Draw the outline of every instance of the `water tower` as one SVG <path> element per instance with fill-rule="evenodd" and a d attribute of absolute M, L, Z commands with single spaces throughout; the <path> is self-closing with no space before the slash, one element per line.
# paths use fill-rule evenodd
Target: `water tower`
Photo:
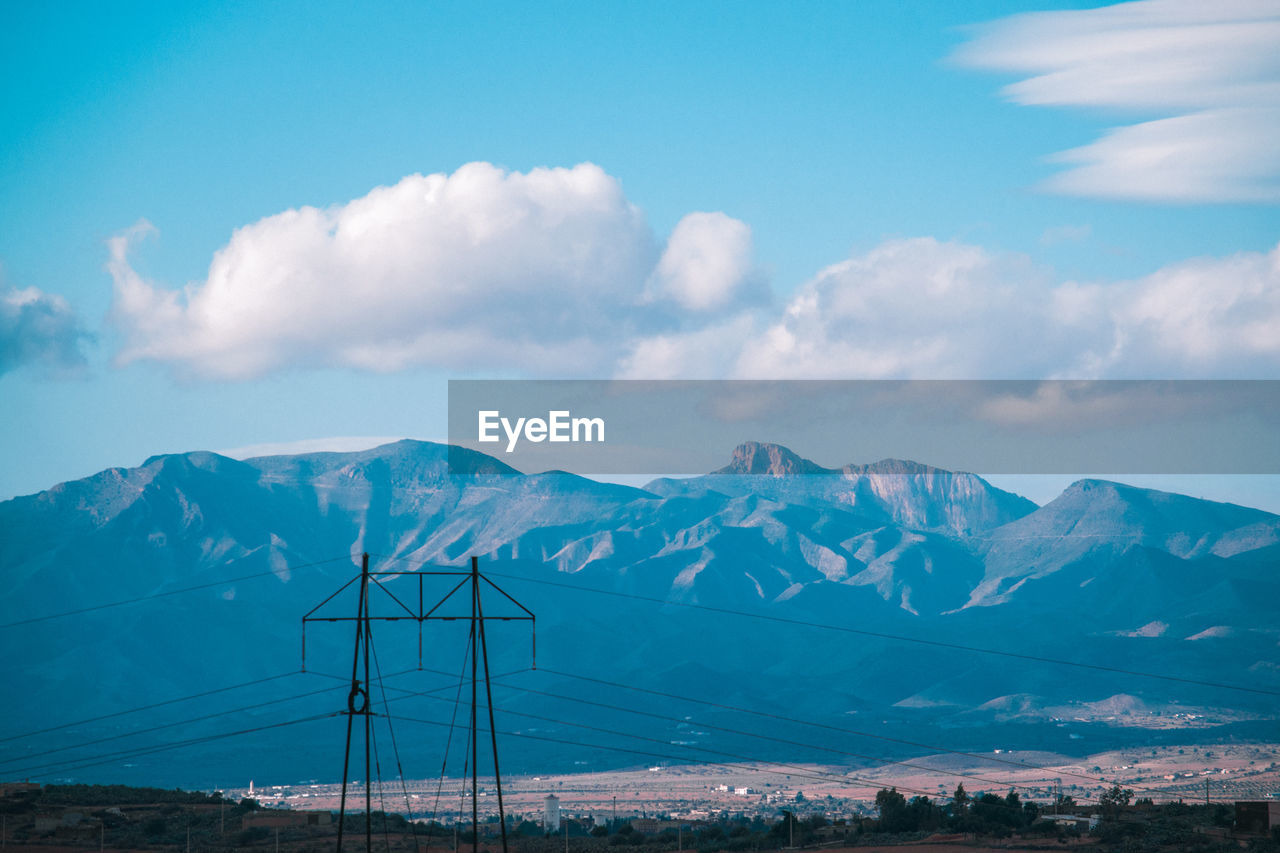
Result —
<path fill-rule="evenodd" d="M 557 832 L 560 828 L 560 808 L 558 796 L 550 794 L 544 798 L 544 828 L 546 832 Z"/>

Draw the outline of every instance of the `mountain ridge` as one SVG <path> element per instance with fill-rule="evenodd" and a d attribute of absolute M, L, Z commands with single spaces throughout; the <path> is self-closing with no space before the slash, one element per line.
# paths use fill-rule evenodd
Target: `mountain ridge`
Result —
<path fill-rule="evenodd" d="M 776 702 L 761 668 L 813 689 L 785 694 L 800 715 L 837 722 L 849 708 L 872 709 L 891 725 L 945 724 L 979 732 L 1010 714 L 1000 696 L 1036 696 L 1017 705 L 1029 739 L 1064 746 L 1042 708 L 1089 705 L 1125 694 L 1156 710 L 1174 702 L 1211 702 L 1211 692 L 1093 671 L 1064 679 L 1029 661 L 1005 658 L 1000 665 L 948 647 L 1009 645 L 1044 658 L 1137 661 L 1136 667 L 1248 684 L 1280 676 L 1269 667 L 1280 637 L 1276 572 L 1280 515 L 1101 481 L 1081 480 L 1042 508 L 969 475 L 918 463 L 886 461 L 827 470 L 781 446 L 744 442 L 722 471 L 638 489 L 557 472 L 525 474 L 482 454 L 456 456 L 446 444 L 404 441 L 364 451 L 234 459 L 204 452 L 155 456 L 136 469 L 113 469 L 0 504 L 0 560 L 8 587 L 0 609 L 3 623 L 136 598 L 142 603 L 24 627 L 23 653 L 0 662 L 0 676 L 31 686 L 31 702 L 15 709 L 14 726 L 41 707 L 72 708 L 89 700 L 103 709 L 195 691 L 207 677 L 189 661 L 194 637 L 216 637 L 217 659 L 240 662 L 240 672 L 266 674 L 297 666 L 297 618 L 350 578 L 357 561 L 333 555 L 370 552 L 381 569 L 460 564 L 474 554 L 499 583 L 538 612 L 538 650 L 557 666 L 656 689 L 705 691 L 708 669 L 752 703 Z M 433 667 L 454 668 L 456 652 L 429 651 Z M 342 639 L 307 639 L 322 657 Z M 863 634 L 836 633 L 804 625 L 850 626 Z M 451 475 L 450 460 L 463 459 L 467 475 Z M 924 645 L 894 643 L 892 636 L 920 637 Z M 410 581 L 387 577 L 391 590 Z"/>

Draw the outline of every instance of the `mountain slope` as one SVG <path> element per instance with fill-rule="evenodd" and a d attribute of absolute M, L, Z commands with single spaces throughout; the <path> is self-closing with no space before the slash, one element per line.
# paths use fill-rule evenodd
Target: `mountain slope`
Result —
<path fill-rule="evenodd" d="M 1132 695 L 1132 709 L 1221 702 L 1243 714 L 1269 714 L 1267 702 L 1195 686 L 1127 677 L 1125 669 L 1169 672 L 1204 681 L 1275 685 L 1280 600 L 1280 518 L 1255 510 L 1097 481 L 1082 481 L 1042 508 L 968 475 L 895 460 L 827 470 L 777 445 L 743 444 L 719 472 L 633 489 L 560 473 L 522 474 L 483 454 L 453 451 L 462 473 L 450 473 L 448 447 L 422 442 L 400 442 L 368 451 L 234 460 L 204 452 L 155 457 L 136 469 L 116 469 L 0 505 L 0 558 L 6 586 L 0 617 L 15 653 L 0 658 L 0 677 L 24 687 L 25 701 L 12 706 L 5 727 L 16 734 L 56 719 L 86 717 L 298 668 L 299 618 L 353 576 L 361 550 L 371 552 L 376 570 L 458 565 L 474 554 L 495 582 L 537 613 L 538 662 L 557 669 L 670 692 L 735 696 L 739 703 L 838 724 L 852 712 L 873 714 L 885 727 L 960 726 L 975 738 L 1015 712 L 1028 743 L 1072 747 L 1043 709 Z M 448 622 L 423 631 L 424 669 L 455 672 L 465 645 L 465 631 Z M 350 658 L 348 631 L 320 624 L 307 634 L 308 668 L 332 672 Z M 385 671 L 416 670 L 416 625 L 379 625 L 379 655 Z M 521 670 L 531 663 L 525 625 L 494 625 L 495 668 Z M 506 697 L 511 706 L 552 716 L 602 714 L 541 699 Z M 1057 668 L 1032 660 L 1034 656 L 1114 664 L 1115 672 Z M 225 769 L 243 753 L 210 745 L 199 759 Z M 417 577 L 386 576 L 385 590 L 415 598 Z M 1014 650 L 1030 658 L 986 657 L 956 646 Z M 530 762 L 550 761 L 550 753 L 532 741 L 520 747 Z M 339 615 L 352 613 L 350 590 L 326 605 Z M 290 730 L 280 735 L 295 755 L 306 751 Z M 53 736 L 17 750 L 67 745 Z M 29 617 L 84 610 L 73 616 L 29 622 Z M 253 695 L 271 699 L 274 681 Z"/>
<path fill-rule="evenodd" d="M 1248 554 L 1280 543 L 1280 517 L 1255 509 L 1103 481 L 1082 479 L 1047 505 L 988 534 L 979 550 L 987 567 L 982 582 L 972 591 L 969 606 L 989 606 L 1007 601 L 1014 590 L 1029 580 L 1047 577 L 1068 567 L 1103 567 L 1134 548 L 1150 549 L 1188 562 L 1211 557 L 1228 558 Z"/>

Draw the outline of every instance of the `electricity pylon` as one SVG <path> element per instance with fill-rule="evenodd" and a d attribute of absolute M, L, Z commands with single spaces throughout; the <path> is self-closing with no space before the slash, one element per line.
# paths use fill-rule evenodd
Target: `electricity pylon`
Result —
<path fill-rule="evenodd" d="M 470 571 L 369 571 L 369 554 L 363 553 L 360 575 L 351 579 L 302 618 L 302 667 L 306 667 L 306 625 L 311 622 L 356 622 L 351 682 L 346 708 L 347 724 L 336 850 L 342 851 L 345 829 L 347 789 L 349 779 L 352 735 L 356 717 L 364 717 L 365 743 L 365 822 L 366 850 L 372 850 L 371 777 L 372 709 L 369 661 L 372 642 L 371 622 L 414 620 L 418 622 L 419 637 L 418 644 L 419 670 L 422 666 L 422 625 L 429 621 L 468 621 L 470 625 L 468 645 L 471 668 L 471 694 L 470 721 L 473 853 L 479 853 L 478 796 L 478 696 L 481 663 L 492 748 L 503 852 L 508 851 L 485 625 L 486 621 L 527 621 L 536 626 L 535 615 L 479 571 L 477 557 L 470 557 Z M 356 616 L 316 616 L 316 612 L 358 580 L 359 597 Z M 418 580 L 418 606 L 414 611 L 378 580 L 388 576 L 416 576 Z M 481 594 L 482 583 L 491 587 L 517 607 L 524 615 L 510 616 L 484 616 Z M 424 584 L 427 577 L 459 577 L 458 583 L 429 609 L 425 609 Z M 404 613 L 390 616 L 370 614 L 371 594 L 375 588 L 385 593 Z M 469 587 L 470 615 L 445 615 L 437 612 L 465 587 Z M 536 629 L 533 652 L 536 669 Z"/>

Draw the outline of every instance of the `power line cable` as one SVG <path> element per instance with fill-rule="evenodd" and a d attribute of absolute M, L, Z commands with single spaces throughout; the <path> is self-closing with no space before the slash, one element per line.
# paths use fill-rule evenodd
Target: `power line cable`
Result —
<path fill-rule="evenodd" d="M 272 570 L 171 590 L 81 608 L 73 610 L 33 617 L 0 624 L 0 629 L 22 626 L 69 616 L 78 615 L 181 594 L 278 574 L 282 570 L 294 571 L 340 561 L 352 559 L 350 554 L 314 562 L 285 567 L 279 570 Z M 235 562 L 249 558 L 245 557 Z"/>
<path fill-rule="evenodd" d="M 1039 791 L 1041 786 L 1005 780 L 991 779 L 951 769 L 930 767 L 909 762 L 850 752 L 831 747 L 779 738 L 710 724 L 703 721 L 692 721 L 548 692 L 502 684 L 506 688 L 576 703 L 596 706 L 673 722 L 690 722 L 701 727 L 716 729 L 730 733 L 812 749 L 874 760 L 925 771 L 934 774 L 973 780 L 1005 788 L 1019 788 L 1030 791 Z M 880 738 L 885 740 L 1007 765 L 1021 769 L 1032 770 L 1052 775 L 1050 779 L 1068 775 L 1103 787 L 1109 785 L 1109 780 L 1052 768 L 889 738 Z M 571 676 L 645 693 L 733 710 L 789 722 L 874 738 L 881 737 L 857 731 L 709 702 L 581 676 Z M 504 713 L 560 724 L 645 740 L 655 739 L 563 720 L 509 710 Z M 1127 787 L 1143 792 L 1165 796 L 1169 795 L 1168 790 L 1130 783 Z M 402 688 L 391 688 L 407 694 L 390 701 L 398 701 L 420 695 Z M 779 762 L 765 762 L 789 768 L 798 766 Z M 559 675 L 570 675 L 543 668 L 542 672 Z M 753 759 L 720 751 L 724 755 L 749 760 Z M 427 668 L 426 672 L 444 674 Z M 498 679 L 511 677 L 505 674 Z"/>
<path fill-rule="evenodd" d="M 398 776 L 400 780 L 406 806 L 406 810 L 410 823 L 415 851 L 419 849 L 415 822 L 403 770 L 386 693 L 386 689 L 371 631 L 368 638 L 375 666 L 375 671 L 382 696 L 386 720 L 391 739 Z M 384 804 L 384 827 L 386 824 L 386 810 Z M 376 754 L 376 739 L 375 741 L 375 756 Z"/>
<path fill-rule="evenodd" d="M 689 723 L 738 735 L 826 752 L 872 760 L 950 776 L 960 777 L 1003 787 L 1011 787 L 1038 790 L 1036 786 L 986 778 L 954 770 L 941 769 L 883 757 L 851 752 L 827 746 L 790 740 L 716 725 L 700 721 L 693 721 L 590 700 L 506 684 L 500 684 L 506 689 L 543 696 L 572 703 L 599 707 L 676 723 Z M 391 688 L 407 694 L 394 701 L 424 695 L 400 688 Z M 547 718 L 537 718 L 552 722 L 564 723 L 566 721 Z M 506 711 L 517 716 L 532 716 L 521 712 Z M 426 669 L 422 671 L 438 674 L 446 674 L 435 670 Z M 580 724 L 567 723 L 576 726 Z"/>
<path fill-rule="evenodd" d="M 556 718 L 508 709 L 504 709 L 505 714 L 539 721 L 588 730 L 610 735 L 657 743 L 666 746 L 670 742 L 659 739 L 637 734 Z M 786 762 L 768 761 L 762 763 L 808 773 L 817 772 L 821 774 L 810 778 L 825 778 L 852 779 L 870 784 L 875 783 L 845 774 L 833 774 L 823 771 L 812 771 L 807 767 Z M 755 759 L 725 751 L 691 745 L 682 745 L 685 749 L 710 753 L 740 760 L 757 761 Z M 1019 787 L 1031 787 L 1014 785 L 996 780 L 987 780 L 1002 786 Z M 414 698 L 419 694 L 410 694 L 392 701 Z M 423 697 L 441 701 L 449 701 L 442 697 L 430 696 Z M 947 775 L 948 771 L 939 771 Z"/>
<path fill-rule="evenodd" d="M 888 640 L 1019 659 L 1169 681 L 1194 685 L 1247 692 L 1263 695 L 1280 696 L 1280 691 L 1183 677 L 1027 654 L 907 636 L 814 622 L 786 617 L 622 592 L 493 571 L 489 571 L 485 574 L 506 579 L 658 604 L 706 611 L 810 628 L 830 630 Z M 382 559 L 406 562 L 425 568 L 455 570 L 460 567 L 439 564 L 402 556 L 376 555 Z"/>
<path fill-rule="evenodd" d="M 783 624 L 834 631 L 868 637 L 1030 661 L 1167 681 L 1178 683 L 1280 697 L 1280 691 L 1128 669 L 1099 664 L 1087 663 L 928 639 L 866 630 L 733 609 L 620 592 L 499 572 L 489 571 L 488 575 L 506 579 L 658 604 L 737 616 Z"/>
<path fill-rule="evenodd" d="M 384 793 L 384 783 L 381 775 L 380 758 L 377 743 L 376 726 L 371 726 L 370 731 L 375 772 L 377 777 L 378 799 L 383 820 L 383 831 L 386 848 L 390 852 L 389 824 Z M 370 785 L 370 780 L 365 779 L 366 786 Z"/>
<path fill-rule="evenodd" d="M 590 743 L 522 732 L 510 732 L 498 731 L 501 736 L 528 739 L 592 749 L 636 755 L 702 766 L 714 766 L 754 773 L 772 773 L 819 781 L 834 782 L 846 785 L 858 784 L 864 786 L 875 787 L 881 784 L 849 775 L 829 773 L 817 775 L 805 767 L 802 772 L 787 773 L 783 770 L 771 770 L 761 767 L 681 755 Z M 927 797 L 940 797 L 936 791 L 928 791 L 902 786 L 892 786 L 899 790 Z M 400 719 L 404 721 L 443 727 L 445 723 L 401 715 Z M 776 767 L 792 766 L 772 762 L 755 762 Z M 565 721 L 558 721 L 565 725 L 577 727 L 577 724 Z M 719 753 L 734 758 L 730 753 Z"/>
<path fill-rule="evenodd" d="M 127 757 L 131 758 L 163 751 L 274 729 L 310 722 L 342 715 L 341 710 L 313 715 L 293 720 L 254 727 L 214 735 L 204 736 L 176 742 L 169 742 L 141 750 L 130 750 L 98 756 L 93 759 L 77 763 L 52 765 L 62 771 L 82 769 L 108 763 Z M 22 768 L 12 772 L 16 774 L 26 774 L 42 769 L 38 768 Z"/>
<path fill-rule="evenodd" d="M 760 711 L 662 691 L 653 690 L 597 678 L 542 667 L 539 672 L 590 682 L 625 690 L 648 694 L 667 699 L 673 699 L 735 712 L 758 716 L 763 718 L 879 740 L 1018 768 L 1053 773 L 1057 776 L 1067 776 L 1091 782 L 1105 784 L 1107 780 L 1089 776 L 1000 757 L 969 752 L 842 727 L 805 720 L 769 712 Z M 1159 789 L 1145 789 L 1155 792 L 1164 793 Z"/>
<path fill-rule="evenodd" d="M 55 770 L 76 769 L 72 766 L 84 761 L 95 761 L 100 758 L 108 760 L 120 760 L 147 754 L 155 750 L 151 745 L 145 745 L 96 755 L 73 758 L 31 766 L 8 772 L 19 773 L 47 773 Z M 213 714 L 158 725 L 142 729 L 136 732 L 102 739 L 91 743 L 104 742 L 122 737 L 148 734 L 164 729 L 249 710 L 264 705 L 299 699 L 325 692 L 324 690 L 318 690 L 257 704 L 244 706 Z M 339 681 L 345 683 L 347 679 L 322 672 L 310 672 L 310 674 Z M 408 669 L 386 676 L 392 678 L 412 672 L 417 669 Z M 433 690 L 423 691 L 424 695 L 441 690 L 450 689 L 453 685 L 447 685 Z M 77 744 L 77 748 L 89 744 Z M 209 736 L 215 739 L 220 736 Z"/>
<path fill-rule="evenodd" d="M 674 723 L 685 723 L 737 735 L 846 756 L 870 760 L 888 764 L 964 778 L 988 784 L 1032 790 L 1035 786 L 987 778 L 959 771 L 936 768 L 881 756 L 875 756 L 839 749 L 835 747 L 802 742 L 718 725 L 696 720 L 685 719 L 564 695 L 506 684 L 501 684 L 503 688 L 560 700 L 576 704 L 588 705 Z"/>
<path fill-rule="evenodd" d="M 468 726 L 468 737 L 464 749 L 464 763 L 462 775 L 459 780 L 460 784 L 459 791 L 459 807 L 458 816 L 455 827 L 462 823 L 465 815 L 465 801 L 467 789 L 466 781 L 469 770 L 473 739 L 479 736 L 479 730 Z M 415 722 L 425 722 L 420 720 L 402 717 L 402 719 L 408 719 Z M 478 827 L 473 827 L 473 831 L 478 832 Z"/>
<path fill-rule="evenodd" d="M 432 822 L 437 821 L 439 803 L 455 728 L 458 709 L 461 705 L 462 690 L 465 680 L 465 672 L 471 648 L 471 639 L 470 636 L 463 657 L 461 668 L 459 672 L 453 712 L 451 717 L 445 749 L 443 753 L 441 769 L 432 810 Z M 427 843 L 427 853 L 429 853 L 432 842 L 432 834 L 428 832 Z"/>
<path fill-rule="evenodd" d="M 822 775 L 816 775 L 807 768 L 803 768 L 804 772 L 787 773 L 765 767 L 746 765 L 687 756 L 590 743 L 522 732 L 500 732 L 500 735 L 555 743 L 578 747 L 637 755 L 703 766 L 715 766 L 755 773 L 782 773 L 791 777 L 832 782 L 851 786 L 856 783 L 861 786 L 885 788 L 884 783 L 863 779 L 855 776 L 816 771 Z M 939 800 L 953 799 L 948 795 L 902 785 L 890 784 L 892 789 Z M 400 720 L 435 726 L 445 726 L 441 722 L 410 717 L 401 715 Z M 1014 809 L 1006 804 L 993 802 L 982 804 L 989 807 Z M 797 766 L 772 762 L 755 762 L 773 767 L 790 767 Z M 567 721 L 554 721 L 572 727 L 592 728 Z M 1171 792 L 1154 791 L 1172 798 Z M 730 753 L 718 752 L 729 757 L 737 757 Z M 515 712 L 506 711 L 519 716 L 528 716 Z M 626 734 L 618 732 L 609 732 L 615 734 Z"/>
<path fill-rule="evenodd" d="M 148 734 L 170 728 L 192 724 L 223 716 L 241 713 L 264 707 L 302 699 L 331 691 L 334 687 L 326 687 L 315 690 L 252 704 L 191 718 L 156 725 L 135 731 L 122 733 L 75 744 L 41 750 L 41 756 L 73 750 L 121 739 Z M 24 755 L 12 758 L 0 759 L 0 765 L 7 764 L 23 760 Z"/>
<path fill-rule="evenodd" d="M 127 715 L 168 705 L 175 704 L 260 684 L 304 673 L 296 670 L 242 683 L 167 700 L 81 720 L 57 725 L 16 735 L 12 735 L 0 738 L 0 743 L 34 736 Z"/>

